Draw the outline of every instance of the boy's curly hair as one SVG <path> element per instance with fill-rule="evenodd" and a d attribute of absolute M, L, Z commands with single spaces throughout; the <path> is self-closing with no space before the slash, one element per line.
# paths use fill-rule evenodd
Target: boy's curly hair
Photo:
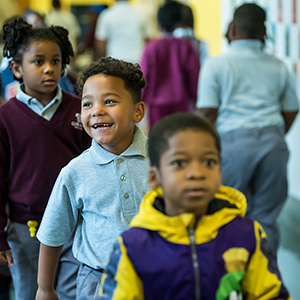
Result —
<path fill-rule="evenodd" d="M 94 62 L 81 72 L 81 74 L 77 82 L 77 90 L 80 96 L 82 96 L 83 87 L 86 81 L 91 77 L 98 74 L 102 74 L 116 77 L 121 78 L 124 82 L 124 87 L 132 96 L 134 103 L 140 102 L 142 94 L 141 92 L 142 88 L 146 87 L 146 80 L 140 68 L 139 64 L 135 64 L 121 60 L 116 59 L 111 57 L 103 57 L 98 62 Z"/>
<path fill-rule="evenodd" d="M 3 26 L 3 42 L 4 40 L 3 56 L 9 58 L 13 57 L 13 60 L 19 64 L 22 64 L 22 58 L 23 54 L 30 46 L 31 42 L 42 41 L 52 41 L 58 44 L 61 52 L 62 62 L 62 74 L 63 76 L 66 65 L 70 63 L 70 56 L 73 56 L 74 54 L 71 43 L 68 38 L 68 30 L 62 27 L 58 26 L 52 26 L 48 28 L 34 28 L 29 24 L 26 21 L 23 17 L 18 16 L 18 17 L 9 18 Z M 14 76 L 14 80 L 22 81 L 22 79 L 19 79 Z"/>

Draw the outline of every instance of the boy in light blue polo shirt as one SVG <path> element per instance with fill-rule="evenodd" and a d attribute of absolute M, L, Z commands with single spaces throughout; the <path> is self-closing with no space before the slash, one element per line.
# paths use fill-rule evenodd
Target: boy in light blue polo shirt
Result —
<path fill-rule="evenodd" d="M 265 10 L 254 3 L 245 3 L 236 9 L 228 30 L 227 37 L 230 44 L 229 51 L 208 59 L 201 70 L 199 81 L 199 91 L 197 105 L 198 113 L 215 124 L 222 142 L 222 175 L 223 185 L 234 187 L 244 193 L 247 199 L 247 208 L 246 217 L 258 221 L 266 232 L 270 245 L 276 252 L 279 244 L 279 232 L 277 224 L 277 219 L 287 198 L 288 187 L 287 182 L 287 165 L 289 153 L 285 140 L 285 135 L 291 127 L 298 113 L 299 107 L 298 99 L 292 79 L 284 63 L 276 57 L 264 53 L 263 49 L 266 32 L 265 24 L 266 14 Z"/>
<path fill-rule="evenodd" d="M 82 97 L 81 119 L 85 130 L 93 139 L 91 147 L 64 167 L 58 177 L 54 187 L 40 227 L 37 236 L 41 243 L 39 262 L 38 282 L 39 286 L 36 299 L 58 299 L 53 286 L 53 281 L 57 260 L 62 246 L 70 237 L 75 229 L 73 249 L 74 256 L 82 263 L 77 278 L 77 299 L 92 299 L 96 297 L 103 270 L 107 263 L 110 251 L 114 242 L 119 234 L 128 228 L 128 224 L 136 213 L 143 195 L 150 189 L 147 182 L 149 163 L 147 151 L 147 138 L 134 123 L 142 120 L 145 110 L 145 106 L 141 100 L 141 90 L 147 83 L 138 65 L 129 63 L 108 57 L 92 64 L 84 71 L 78 81 L 78 88 Z"/>

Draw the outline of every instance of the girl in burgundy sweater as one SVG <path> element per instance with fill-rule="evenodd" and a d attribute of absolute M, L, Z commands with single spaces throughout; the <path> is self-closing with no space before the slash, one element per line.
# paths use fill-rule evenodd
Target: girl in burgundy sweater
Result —
<path fill-rule="evenodd" d="M 5 44 L 3 52 L 5 57 L 12 58 L 10 65 L 15 79 L 19 81 L 20 85 L 16 96 L 0 107 L 0 262 L 8 263 L 13 280 L 15 289 L 16 299 L 30 300 L 34 299 L 37 288 L 37 275 L 39 243 L 35 236 L 35 231 L 39 225 L 54 183 L 61 168 L 90 145 L 90 139 L 83 129 L 80 119 L 81 102 L 79 98 L 62 91 L 58 84 L 61 76 L 73 53 L 72 47 L 68 38 L 68 31 L 62 27 L 54 26 L 47 28 L 33 28 L 21 18 L 14 18 L 3 25 L 3 36 Z M 58 272 L 57 290 L 62 299 L 75 299 L 75 281 L 78 268 L 78 263 L 71 254 L 71 240 L 63 252 Z"/>

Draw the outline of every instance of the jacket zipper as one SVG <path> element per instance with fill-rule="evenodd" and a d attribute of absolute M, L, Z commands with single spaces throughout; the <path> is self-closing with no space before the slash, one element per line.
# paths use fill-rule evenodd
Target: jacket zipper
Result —
<path fill-rule="evenodd" d="M 201 299 L 200 286 L 200 272 L 196 250 L 195 233 L 194 229 L 190 228 L 188 228 L 188 232 L 191 245 L 192 256 L 194 273 L 195 275 L 195 290 L 196 300 L 200 300 Z"/>

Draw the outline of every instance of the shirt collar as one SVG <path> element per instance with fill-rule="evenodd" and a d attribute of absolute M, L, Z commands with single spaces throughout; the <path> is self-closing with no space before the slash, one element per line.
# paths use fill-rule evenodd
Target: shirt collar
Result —
<path fill-rule="evenodd" d="M 119 6 L 124 5 L 130 5 L 128 1 L 115 1 L 115 4 L 113 4 Z"/>
<path fill-rule="evenodd" d="M 118 157 L 135 156 L 140 156 L 147 157 L 147 138 L 143 132 L 139 127 L 135 125 L 134 131 L 134 135 L 133 140 L 130 146 L 122 153 L 119 156 L 107 151 L 100 146 L 93 138 L 92 142 L 92 146 L 90 149 L 90 154 L 92 161 L 96 164 L 107 164 L 111 162 L 113 160 Z"/>
<path fill-rule="evenodd" d="M 29 106 L 31 101 L 34 99 L 37 101 L 39 100 L 35 98 L 34 98 L 27 94 L 23 91 L 24 87 L 24 83 L 21 83 L 18 87 L 18 91 L 16 95 L 16 98 L 20 101 L 24 103 Z M 57 87 L 57 92 L 55 96 L 49 103 L 53 102 L 52 101 L 57 99 L 59 101 L 56 103 L 61 103 L 62 99 L 62 91 L 59 85 Z"/>
<path fill-rule="evenodd" d="M 194 38 L 194 32 L 192 28 L 181 28 L 180 27 L 176 28 L 173 32 L 173 35 L 178 38 L 187 37 Z"/>
<path fill-rule="evenodd" d="M 244 39 L 242 40 L 236 40 L 231 42 L 230 44 L 230 48 L 236 50 L 240 50 L 245 49 L 249 50 L 249 49 L 261 51 L 263 47 L 263 45 L 262 41 L 255 39 Z"/>

